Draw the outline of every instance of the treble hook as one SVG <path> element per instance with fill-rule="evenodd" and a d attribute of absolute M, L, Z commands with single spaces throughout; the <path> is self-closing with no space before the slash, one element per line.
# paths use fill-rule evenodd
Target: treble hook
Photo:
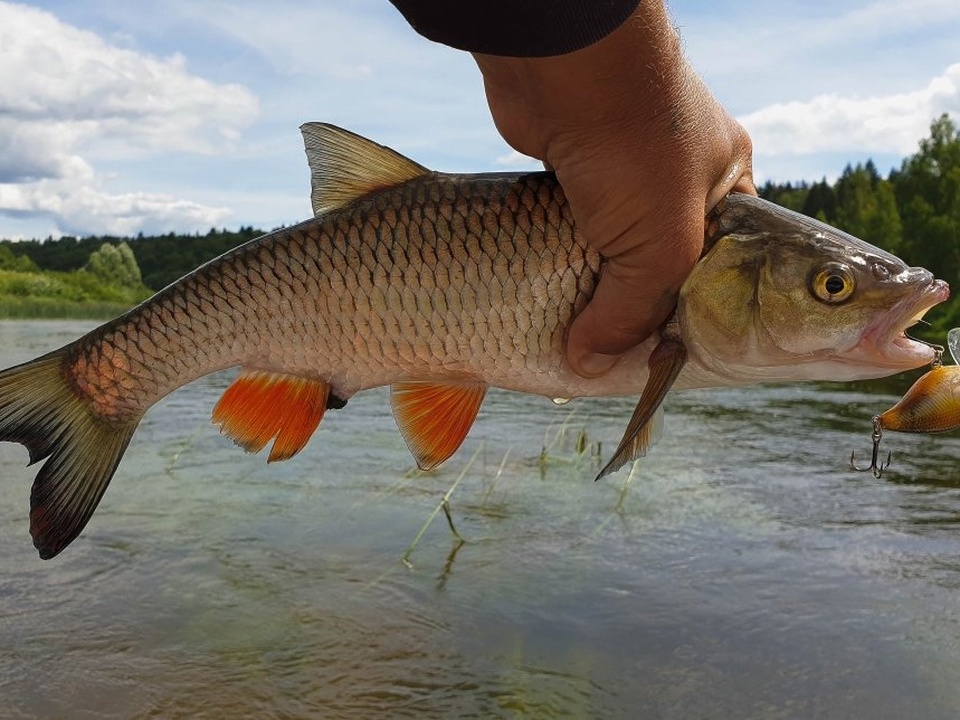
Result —
<path fill-rule="evenodd" d="M 890 464 L 892 457 L 892 453 L 888 451 L 886 461 L 878 463 L 880 448 L 880 444 L 882 437 L 882 429 L 880 416 L 873 416 L 872 448 L 871 463 L 866 467 L 859 467 L 855 462 L 855 451 L 851 452 L 850 463 L 851 469 L 862 472 L 872 471 L 875 478 L 880 478 L 883 472 Z"/>

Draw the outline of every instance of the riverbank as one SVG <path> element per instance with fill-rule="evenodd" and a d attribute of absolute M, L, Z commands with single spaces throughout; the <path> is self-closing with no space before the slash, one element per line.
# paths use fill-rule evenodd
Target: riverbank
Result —
<path fill-rule="evenodd" d="M 104 301 L 65 301 L 54 298 L 34 297 L 21 298 L 9 296 L 0 296 L 0 319 L 47 320 L 59 319 L 70 320 L 107 320 L 123 313 L 131 307 L 131 303 L 120 303 Z"/>
<path fill-rule="evenodd" d="M 126 286 L 105 282 L 87 271 L 62 272 L 38 271 L 0 270 L 0 319 L 108 319 L 125 311 L 150 295 L 151 291 L 141 284 Z"/>

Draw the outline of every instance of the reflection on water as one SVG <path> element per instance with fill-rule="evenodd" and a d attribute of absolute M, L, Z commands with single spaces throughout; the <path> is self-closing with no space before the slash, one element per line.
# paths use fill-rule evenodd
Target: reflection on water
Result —
<path fill-rule="evenodd" d="M 415 473 L 381 391 L 365 394 L 328 418 L 301 457 L 271 466 L 238 450 L 209 424 L 209 412 L 228 380 L 217 375 L 174 394 L 148 414 L 86 533 L 54 561 L 39 561 L 28 538 L 27 507 L 32 471 L 20 446 L 0 445 L 0 696 L 9 717 L 221 717 L 245 714 L 269 717 L 528 717 L 953 718 L 960 709 L 960 522 L 960 437 L 886 436 L 895 462 L 881 480 L 846 470 L 850 450 L 869 451 L 870 416 L 890 405 L 901 387 L 880 395 L 831 384 L 680 393 L 669 402 L 666 436 L 620 495 L 629 472 L 593 484 L 595 442 L 610 453 L 632 409 L 630 400 L 576 401 L 559 408 L 542 398 L 492 392 L 464 449 L 438 473 Z M 10 365 L 70 340 L 87 327 L 76 323 L 1 323 L 0 362 Z M 441 499 L 462 474 L 450 500 L 451 518 L 467 543 L 459 546 L 440 513 L 410 553 L 411 569 L 400 560 Z M 578 456 L 575 444 L 585 431 L 588 451 Z"/>

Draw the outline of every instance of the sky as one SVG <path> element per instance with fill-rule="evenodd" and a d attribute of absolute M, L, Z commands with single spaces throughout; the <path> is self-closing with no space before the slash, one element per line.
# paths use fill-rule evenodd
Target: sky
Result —
<path fill-rule="evenodd" d="M 212 227 L 271 229 L 310 217 L 309 178 L 298 127 L 307 120 L 333 122 L 389 146 L 436 170 L 472 172 L 538 168 L 538 164 L 511 151 L 497 134 L 486 108 L 479 73 L 468 54 L 428 42 L 415 34 L 387 0 L 271 0 L 156 0 L 146 3 L 106 0 L 13 3 L 0 1 L 0 239 L 69 235 L 205 232 Z M 960 3 L 956 0 L 675 0 L 668 5 L 690 59 L 720 101 L 746 126 L 754 141 L 755 174 L 760 181 L 834 180 L 847 164 L 873 159 L 883 174 L 914 152 L 933 120 L 945 111 L 960 123 Z"/>

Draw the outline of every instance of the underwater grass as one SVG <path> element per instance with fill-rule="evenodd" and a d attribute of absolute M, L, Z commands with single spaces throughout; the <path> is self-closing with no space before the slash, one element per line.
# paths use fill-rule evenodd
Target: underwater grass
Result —
<path fill-rule="evenodd" d="M 573 423 L 578 419 L 576 411 L 571 409 L 554 433 L 552 440 L 549 439 L 552 428 L 548 428 L 545 433 L 538 462 L 542 478 L 550 464 L 554 463 L 579 465 L 585 460 L 600 468 L 602 456 L 602 445 L 600 441 L 592 442 L 587 433 L 585 426 L 573 427 Z"/>
<path fill-rule="evenodd" d="M 401 561 L 410 569 L 414 568 L 410 557 L 423 536 L 439 513 L 444 512 L 450 530 L 458 543 L 457 548 L 467 542 L 456 529 L 450 510 L 450 498 L 457 487 L 466 475 L 482 450 L 482 444 L 475 452 L 461 472 L 436 506 L 402 556 Z"/>

